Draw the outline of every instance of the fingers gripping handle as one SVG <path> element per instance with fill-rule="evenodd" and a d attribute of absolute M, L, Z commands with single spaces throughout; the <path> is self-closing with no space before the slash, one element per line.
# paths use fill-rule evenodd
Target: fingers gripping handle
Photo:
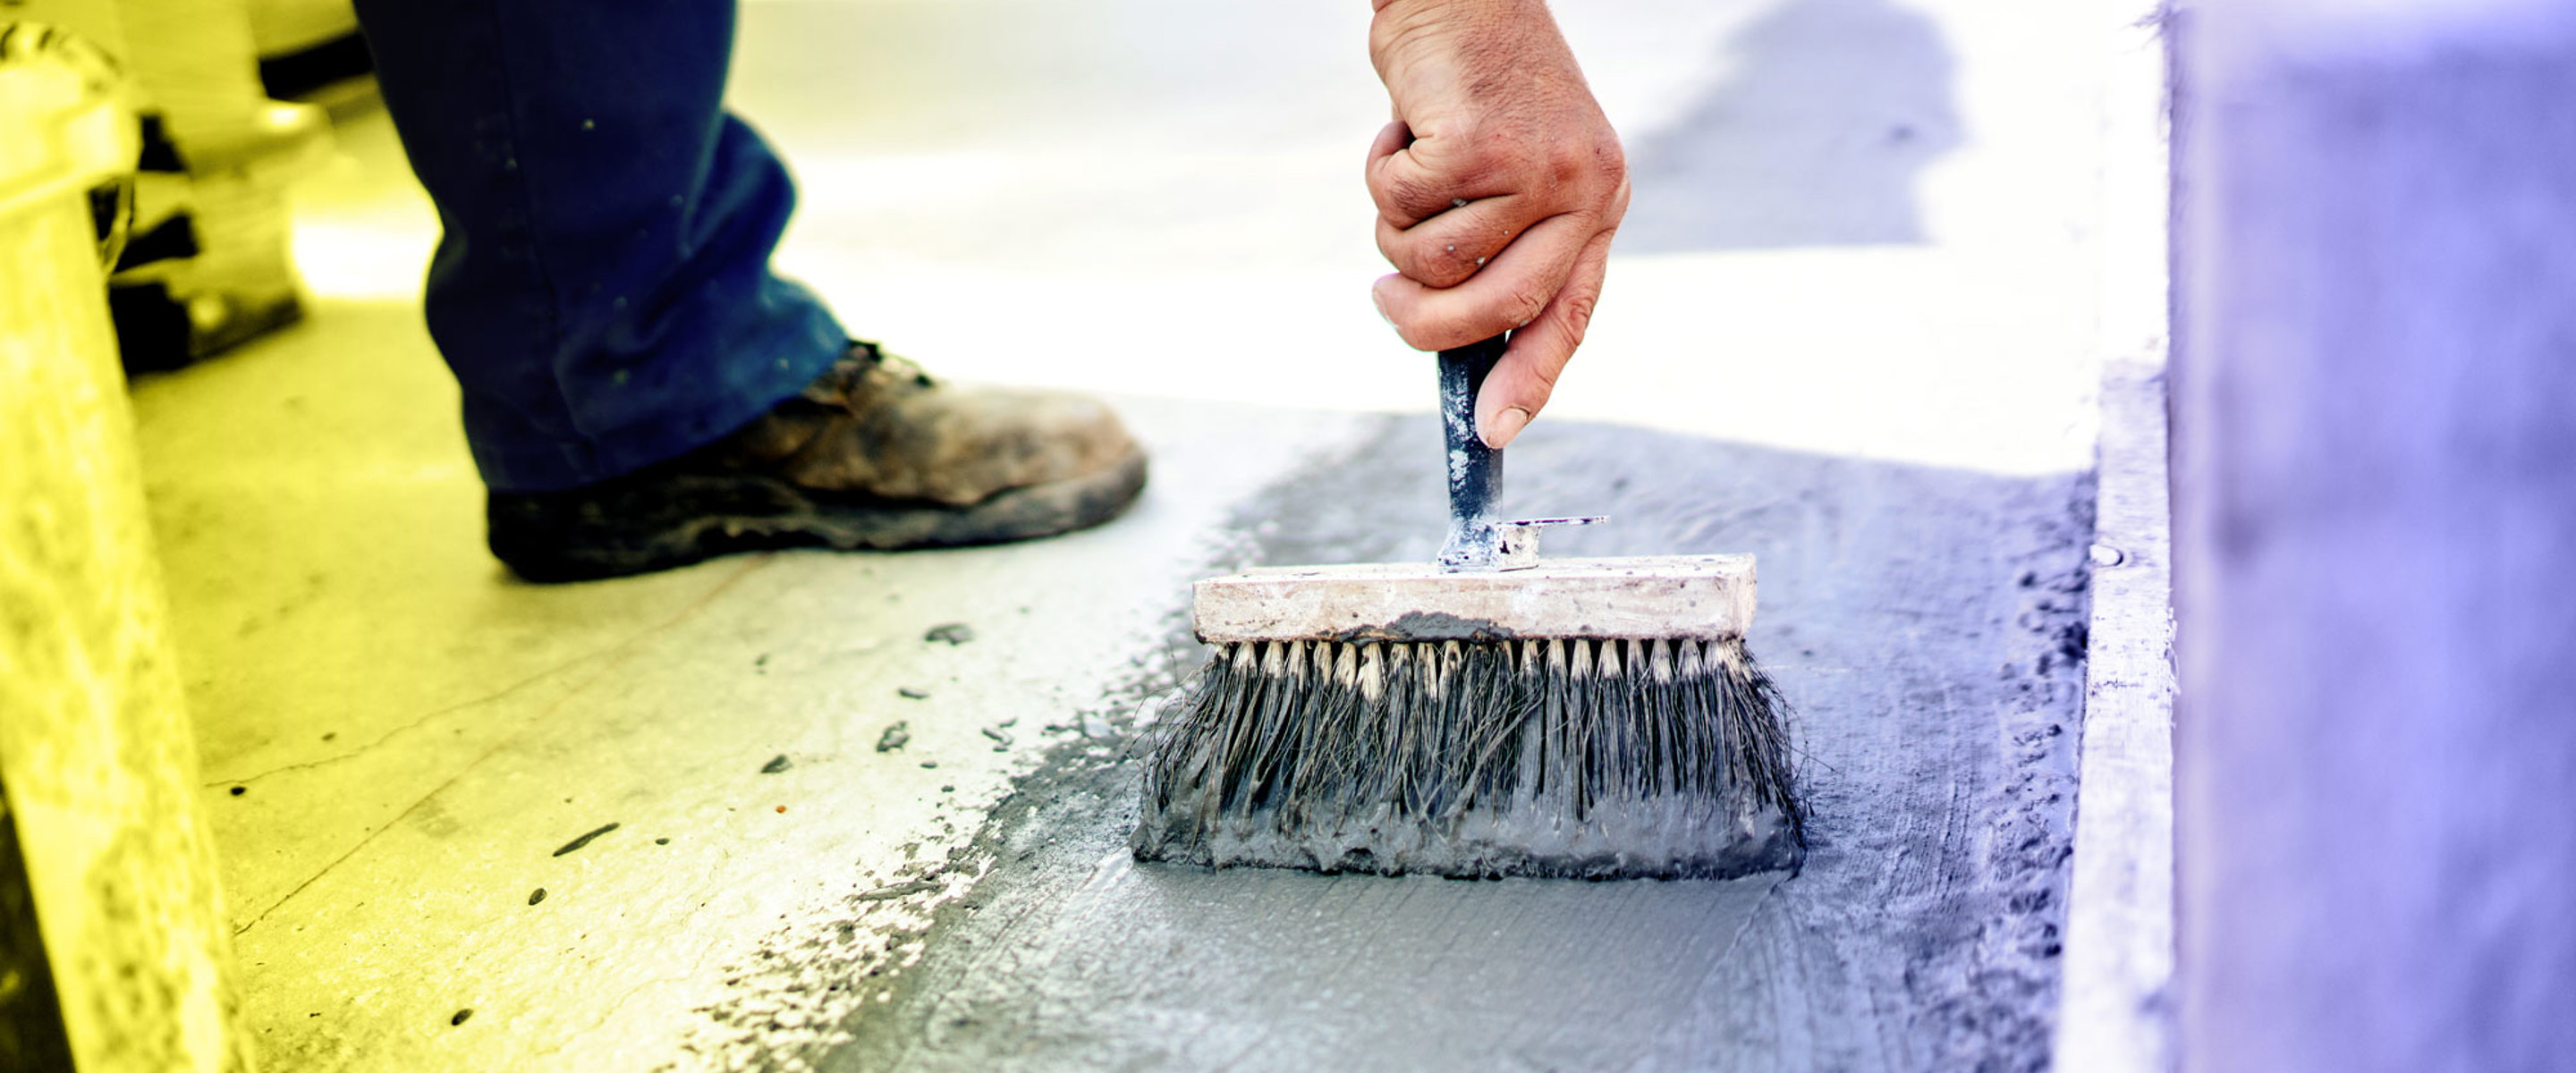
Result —
<path fill-rule="evenodd" d="M 1505 350 L 1506 336 L 1500 336 L 1439 353 L 1439 398 L 1446 445 L 1450 530 L 1438 562 L 1447 571 L 1498 569 L 1500 536 L 1495 513 L 1501 492 L 1502 454 L 1484 444 L 1476 429 L 1476 399 L 1486 378 Z"/>

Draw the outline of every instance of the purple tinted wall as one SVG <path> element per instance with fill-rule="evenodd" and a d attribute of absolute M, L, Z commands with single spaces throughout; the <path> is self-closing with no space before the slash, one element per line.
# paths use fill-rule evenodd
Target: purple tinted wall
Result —
<path fill-rule="evenodd" d="M 2178 645 L 2177 820 L 2184 1060 L 2191 1071 L 2576 1070 L 2576 4 L 2222 0 L 2190 9 L 2180 21 L 2173 433 Z"/>

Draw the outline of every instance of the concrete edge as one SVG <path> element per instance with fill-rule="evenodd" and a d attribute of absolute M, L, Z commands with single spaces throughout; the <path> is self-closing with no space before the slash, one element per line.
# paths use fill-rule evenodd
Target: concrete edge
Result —
<path fill-rule="evenodd" d="M 2085 707 L 2054 1066 L 2059 1069 L 2127 1073 L 2165 1073 L 2178 1065 L 2174 1023 L 2173 708 L 2175 693 L 2167 456 L 2166 361 L 2169 341 L 2170 75 L 2166 29 L 2172 8 L 2159 0 L 2125 0 L 2108 6 L 2103 99 L 2105 164 L 2101 178 L 2102 318 L 2097 493 Z"/>

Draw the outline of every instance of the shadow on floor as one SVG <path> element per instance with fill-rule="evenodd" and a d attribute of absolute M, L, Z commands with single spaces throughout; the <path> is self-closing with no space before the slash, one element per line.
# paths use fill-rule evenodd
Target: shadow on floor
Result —
<path fill-rule="evenodd" d="M 1953 59 L 1933 21 L 1886 0 L 1789 0 L 1729 41 L 1719 67 L 1731 71 L 1669 125 L 1629 139 L 1633 199 L 1617 248 L 1629 254 L 1776 247 L 1912 244 L 1927 241 L 1913 186 L 1924 166 L 1963 143 L 1961 124 L 1952 100 Z"/>
<path fill-rule="evenodd" d="M 953 866 L 993 868 L 921 936 L 922 961 L 883 977 L 819 955 L 783 980 L 783 991 L 859 990 L 847 1045 L 824 1050 L 770 1033 L 769 1053 L 836 1070 L 1127 1068 L 1794 1069 L 2039 1068 L 2054 1022 L 2058 941 L 2072 814 L 2091 489 L 2081 474 L 2013 477 L 1812 455 L 1611 426 L 1561 422 L 1536 428 L 1512 450 L 1513 512 L 1609 513 L 1612 524 L 1568 536 L 1565 555 L 1749 551 L 1760 557 L 1762 605 L 1752 647 L 1801 714 L 1795 737 L 1814 816 L 1814 851 L 1803 874 L 1717 882 L 1442 881 L 1132 864 L 1124 844 L 1134 820 L 1135 765 L 1100 751 L 1059 753 L 1026 779 Z M 1429 557 L 1441 535 L 1436 426 L 1420 417 L 1390 417 L 1360 446 L 1265 491 L 1232 521 L 1236 542 L 1214 567 Z M 776 994 L 708 1010 L 755 1052 Z M 1170 695 L 1172 673 L 1142 671 L 1138 699 Z M 830 945 L 781 934 L 770 949 L 827 951 Z M 1180 635 L 1169 665 L 1187 668 L 1193 646 Z"/>

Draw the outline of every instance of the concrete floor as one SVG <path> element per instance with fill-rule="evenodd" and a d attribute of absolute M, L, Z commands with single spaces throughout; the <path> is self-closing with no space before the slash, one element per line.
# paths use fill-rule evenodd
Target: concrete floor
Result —
<path fill-rule="evenodd" d="M 1395 343 L 1365 299 L 1376 260 L 1357 165 L 1385 107 L 1365 64 L 1363 5 L 1155 0 L 779 0 L 745 7 L 734 97 L 797 166 L 806 204 L 780 261 L 833 300 L 847 324 L 956 377 L 1107 390 L 1157 454 L 1155 482 L 1134 515 L 1102 530 L 1026 547 L 896 555 L 772 554 L 613 583 L 542 589 L 513 583 L 480 548 L 480 492 L 454 424 L 456 394 L 417 320 L 418 281 L 436 226 L 379 113 L 343 123 L 340 160 L 306 190 L 297 232 L 315 317 L 269 343 L 138 389 L 138 419 L 254 1030 L 273 1069 L 1215 1067 L 2026 1068 L 2046 1060 L 2077 697 L 2063 626 L 2080 621 L 2097 346 L 2095 24 L 2060 4 L 2009 2 L 1562 0 L 1558 13 L 1631 150 L 1638 191 L 1593 340 L 1514 463 L 1516 505 L 1617 515 L 1591 551 L 1755 550 L 1765 593 L 1754 645 L 1800 707 L 1820 844 L 1806 874 L 1723 884 L 1462 884 L 1130 868 L 1116 861 L 1133 729 L 1192 654 L 1174 638 L 1189 578 L 1241 563 L 1427 554 L 1438 512 L 1422 421 L 1368 416 L 1428 403 L 1428 361 Z M 952 621 L 975 631 L 962 646 L 923 639 Z"/>

